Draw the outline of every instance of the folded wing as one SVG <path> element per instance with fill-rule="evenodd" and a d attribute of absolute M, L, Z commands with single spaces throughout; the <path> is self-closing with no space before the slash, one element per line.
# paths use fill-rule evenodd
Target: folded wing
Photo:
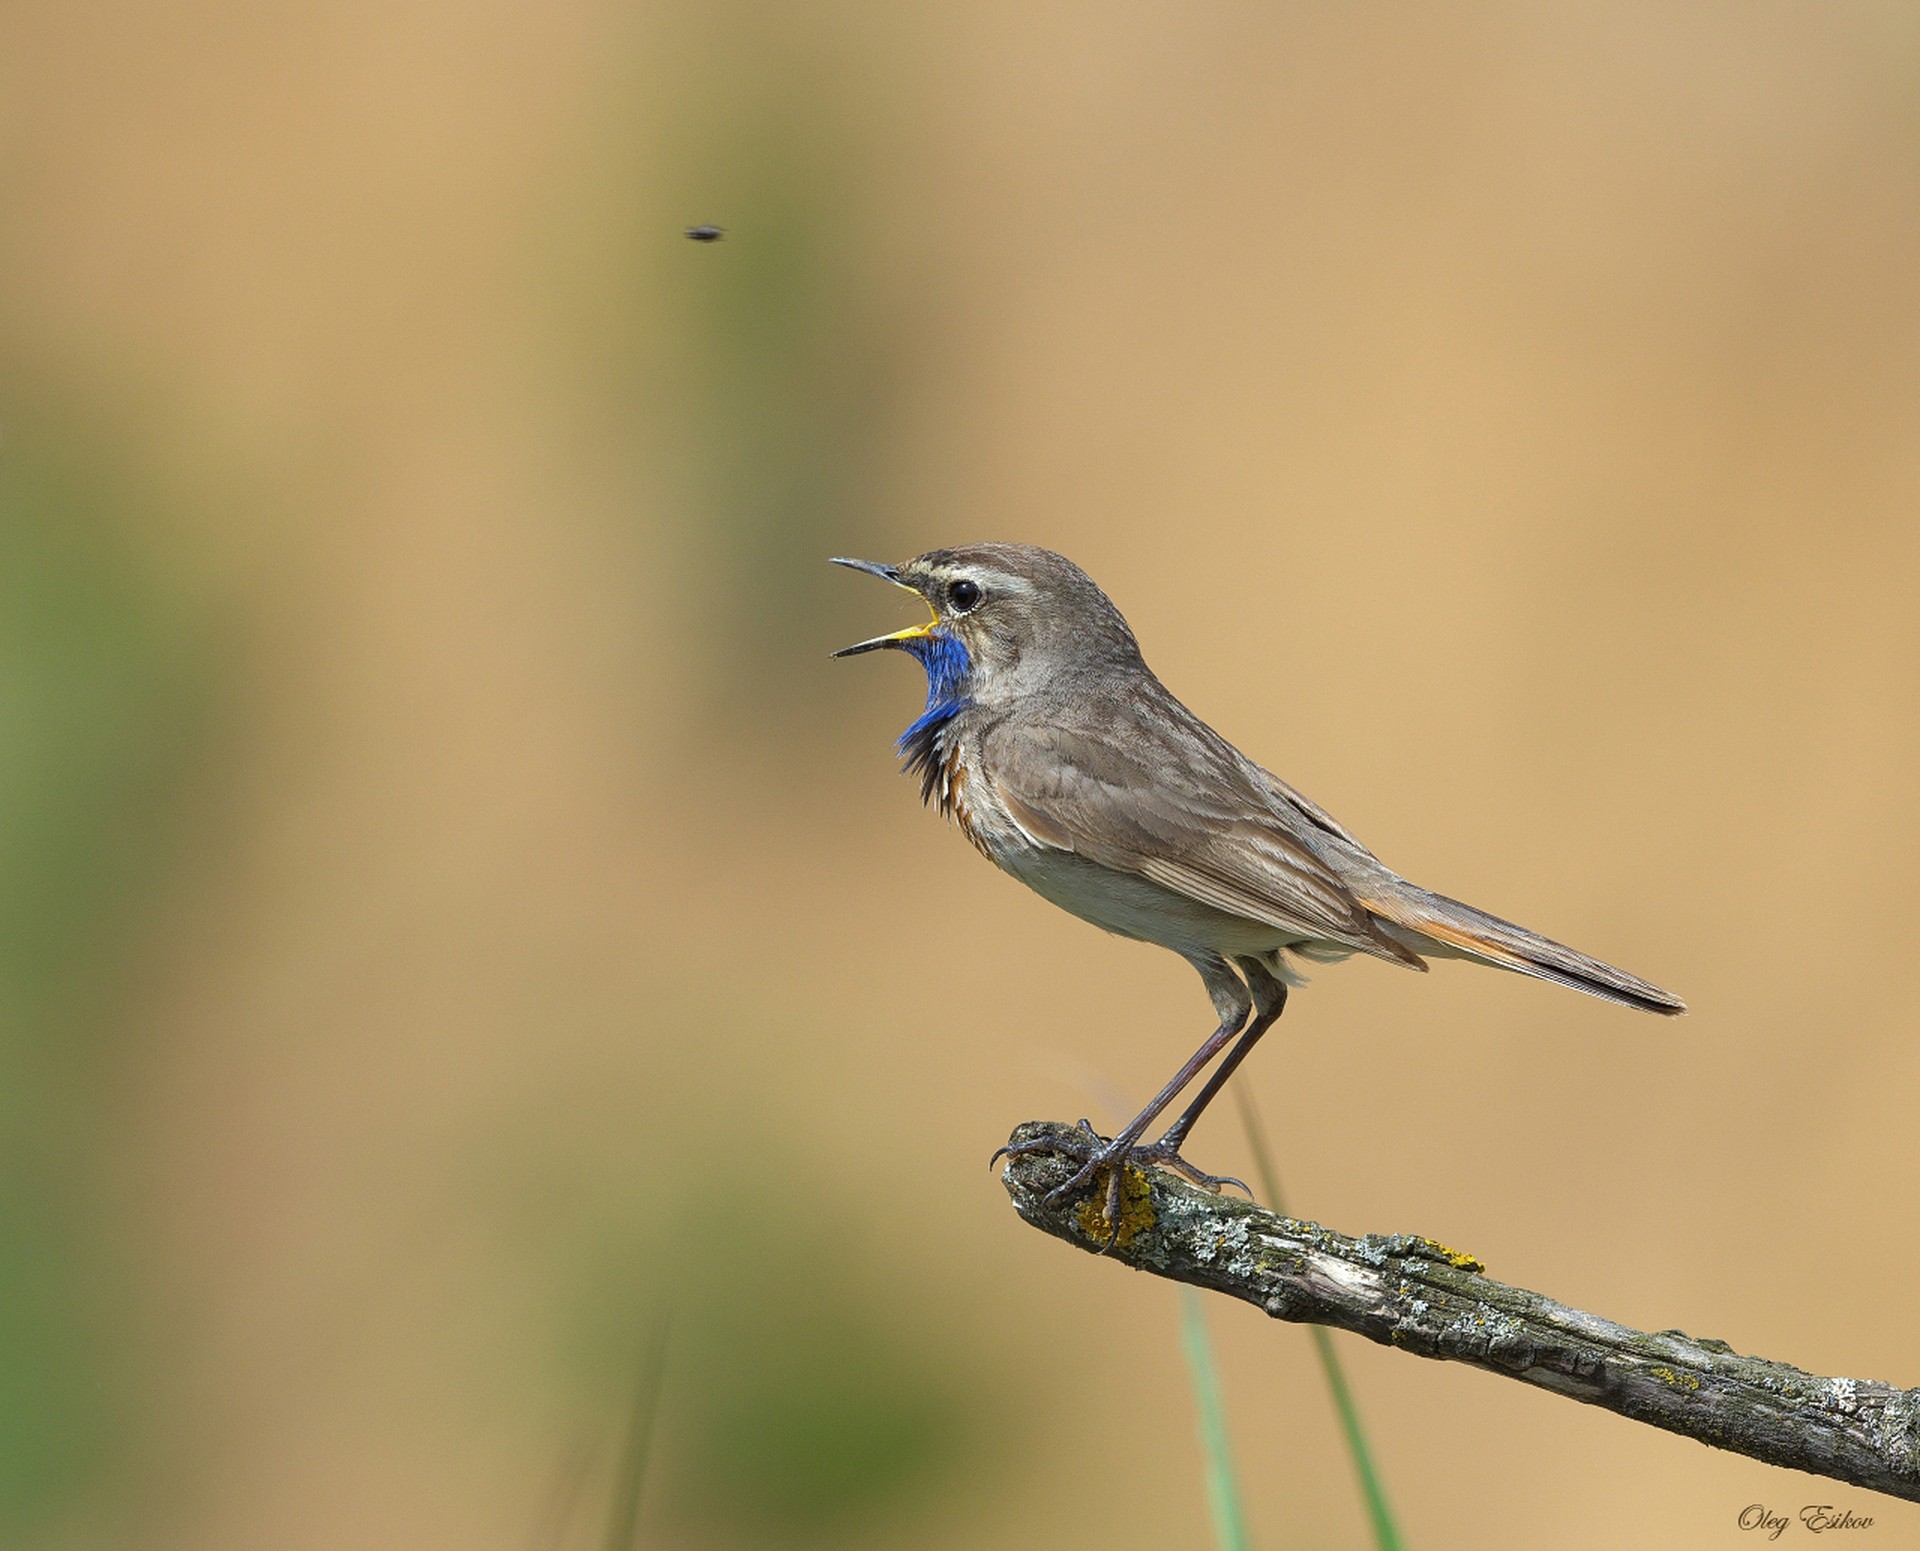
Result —
<path fill-rule="evenodd" d="M 1416 969 L 1426 968 L 1416 953 L 1386 934 L 1341 878 L 1299 837 L 1297 817 L 1255 768 L 1180 707 L 1178 716 L 1039 723 L 1004 723 L 990 731 L 985 767 L 992 770 L 996 792 L 1014 818 L 1036 841 L 1146 879 L 1225 913 L 1267 924 L 1303 940 L 1335 943 Z"/>

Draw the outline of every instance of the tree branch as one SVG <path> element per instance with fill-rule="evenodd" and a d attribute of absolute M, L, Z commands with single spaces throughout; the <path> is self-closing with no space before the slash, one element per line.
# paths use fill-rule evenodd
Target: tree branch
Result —
<path fill-rule="evenodd" d="M 1127 1170 L 1120 1234 L 1108 1257 L 1140 1270 L 1240 1298 L 1283 1320 L 1335 1326 L 1420 1356 L 1464 1362 L 1770 1464 L 1794 1468 L 1920 1502 L 1920 1389 L 1903 1390 L 1882 1382 L 1814 1376 L 1785 1364 L 1737 1354 L 1725 1343 L 1672 1330 L 1646 1334 L 1485 1277 L 1477 1260 L 1429 1240 L 1406 1235 L 1349 1237 L 1193 1186 L 1158 1167 Z M 1025 1221 L 1089 1252 L 1100 1253 L 1108 1237 L 1103 1190 L 1054 1212 L 1043 1199 L 1077 1167 L 1061 1154 L 1035 1151 L 1009 1160 L 1001 1177 Z M 1013 1142 L 1085 1135 L 1060 1123 L 1033 1122 L 1016 1128 Z"/>

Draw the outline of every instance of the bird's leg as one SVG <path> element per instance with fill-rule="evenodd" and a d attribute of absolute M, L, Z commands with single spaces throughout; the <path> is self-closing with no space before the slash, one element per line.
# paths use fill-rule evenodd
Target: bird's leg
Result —
<path fill-rule="evenodd" d="M 1236 1177 L 1210 1175 L 1188 1163 L 1178 1152 L 1195 1123 L 1260 1038 L 1282 1014 L 1287 1000 L 1287 986 L 1255 959 L 1238 960 L 1254 996 L 1255 1014 L 1240 1038 L 1189 1105 L 1156 1142 L 1133 1149 L 1134 1161 L 1160 1164 L 1207 1188 L 1218 1189 L 1229 1183 L 1237 1185 L 1251 1197 L 1253 1192 Z"/>
<path fill-rule="evenodd" d="M 1125 1167 L 1137 1153 L 1139 1139 L 1151 1124 L 1244 1027 L 1255 1005 L 1246 988 L 1223 957 L 1193 959 L 1207 984 L 1222 1022 L 1214 1032 L 1146 1107 L 1113 1139 L 1104 1143 L 1094 1134 L 1086 1142 L 1051 1139 L 1012 1144 L 997 1151 L 993 1158 L 1016 1157 L 1033 1151 L 1052 1151 L 1080 1161 L 1082 1166 L 1066 1181 L 1048 1194 L 1044 1204 L 1055 1211 L 1065 1205 L 1104 1169 L 1109 1171 L 1106 1183 L 1109 1248 L 1119 1233 L 1119 1208 L 1123 1193 Z"/>
<path fill-rule="evenodd" d="M 1088 1165 L 1048 1196 L 1048 1205 L 1059 1206 L 1104 1163 L 1132 1149 L 1146 1129 L 1208 1063 L 1239 1033 L 1245 1014 L 1241 1013 L 1232 1021 L 1224 1021 L 1152 1102 L 1111 1141 L 1098 1135 L 1085 1119 L 1076 1128 L 1087 1133 L 1086 1140 L 1054 1137 L 1010 1144 L 996 1150 L 989 1162 L 1037 1151 L 1050 1151 L 1085 1160 Z"/>

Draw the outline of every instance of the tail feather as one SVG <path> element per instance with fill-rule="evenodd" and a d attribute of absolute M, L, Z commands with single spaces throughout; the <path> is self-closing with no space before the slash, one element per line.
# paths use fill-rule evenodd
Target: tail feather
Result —
<path fill-rule="evenodd" d="M 1464 956 L 1558 984 L 1620 1004 L 1664 1015 L 1677 1015 L 1687 1010 L 1682 999 L 1619 969 L 1517 925 L 1441 895 L 1410 887 L 1390 898 L 1364 900 L 1370 910 L 1415 951 Z"/>

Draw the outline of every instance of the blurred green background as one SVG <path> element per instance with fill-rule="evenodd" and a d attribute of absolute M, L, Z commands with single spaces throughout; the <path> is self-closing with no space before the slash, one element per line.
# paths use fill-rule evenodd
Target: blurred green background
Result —
<path fill-rule="evenodd" d="M 1911 1202 L 1920 665 L 1920 13 L 1903 3 L 1514 5 L 220 5 L 18 4 L 0 35 L 0 1544 L 34 1549 L 598 1546 L 647 1352 L 670 1319 L 640 1536 L 670 1547 L 969 1546 L 1031 1538 L 1201 1546 L 1209 1532 L 1171 1289 L 1053 1247 L 1014 1222 L 984 1162 L 1017 1120 L 1131 1111 L 1211 1023 L 1189 970 L 1053 913 L 920 813 L 888 747 L 921 699 L 910 665 L 826 653 L 910 618 L 905 601 L 822 562 L 997 537 L 1061 548 L 1109 588 L 1174 690 L 1413 875 L 1674 986 L 1696 1010 L 1677 1027 L 1492 974 L 1330 969 L 1250 1066 L 1298 1209 L 1348 1231 L 1421 1231 L 1470 1248 L 1497 1274 L 1644 1327 L 1680 1325 L 1824 1372 L 1920 1380 Z M 1724 1457 L 1518 1387 L 1356 1346 L 1349 1358 L 1403 1522 L 1417 1547 L 1694 1547 L 1730 1537 L 1743 1505 L 1839 1501 L 1913 1534 L 1913 1510 Z M 1366 1532 L 1305 1336 L 1225 1306 L 1211 1311 L 1248 1512 L 1261 1545 L 1363 1545 Z M 1229 1108 L 1201 1131 L 1196 1159 L 1246 1172 Z"/>

